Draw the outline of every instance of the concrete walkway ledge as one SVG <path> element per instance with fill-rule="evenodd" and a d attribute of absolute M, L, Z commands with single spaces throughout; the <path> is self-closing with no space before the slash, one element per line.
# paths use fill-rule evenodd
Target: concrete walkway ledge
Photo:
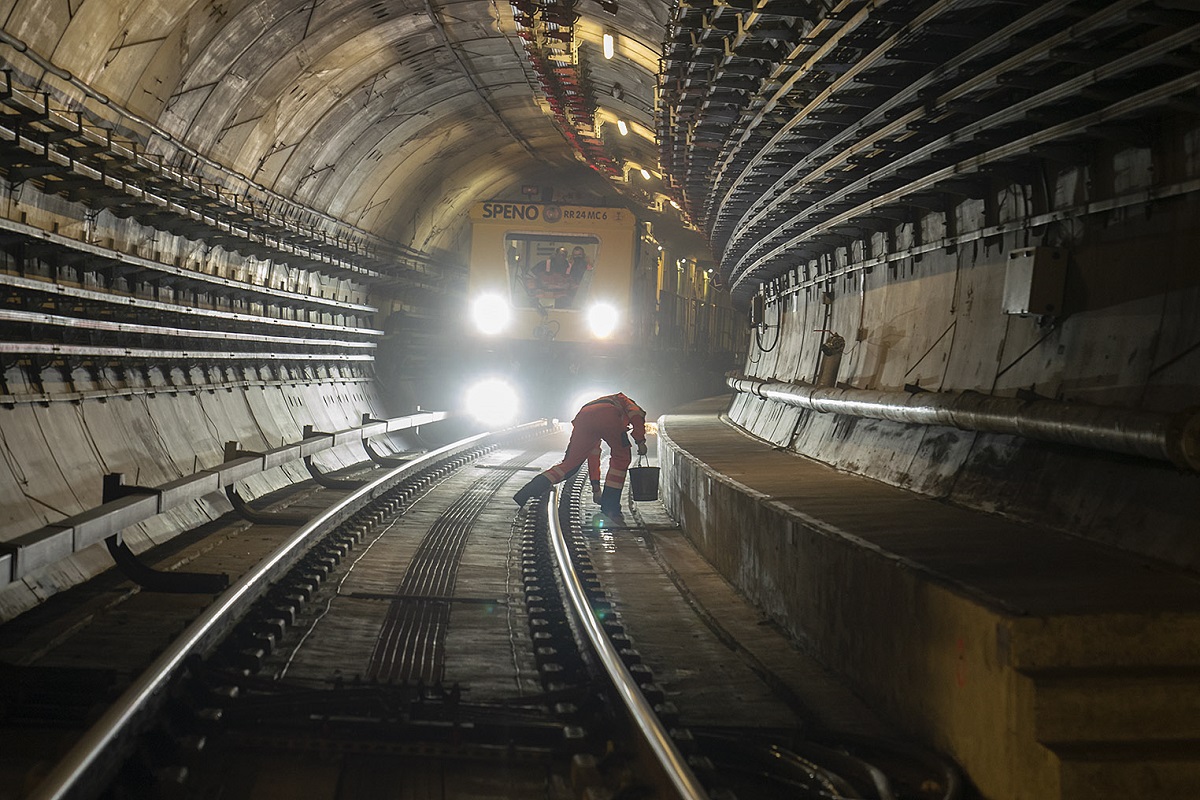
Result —
<path fill-rule="evenodd" d="M 1195 575 L 1051 530 L 957 507 L 828 467 L 753 437 L 724 418 L 727 396 L 694 403 L 658 420 L 663 503 L 697 548 L 735 586 L 898 728 L 954 757 L 988 800 L 1090 800 L 1194 796 L 1200 784 L 1200 582 Z"/>

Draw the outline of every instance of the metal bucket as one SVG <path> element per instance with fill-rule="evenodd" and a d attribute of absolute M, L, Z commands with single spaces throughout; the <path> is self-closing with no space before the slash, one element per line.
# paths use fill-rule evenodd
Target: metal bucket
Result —
<path fill-rule="evenodd" d="M 645 466 L 638 466 L 629 468 L 631 492 L 632 498 L 636 501 L 652 501 L 658 499 L 659 474 L 659 467 Z"/>

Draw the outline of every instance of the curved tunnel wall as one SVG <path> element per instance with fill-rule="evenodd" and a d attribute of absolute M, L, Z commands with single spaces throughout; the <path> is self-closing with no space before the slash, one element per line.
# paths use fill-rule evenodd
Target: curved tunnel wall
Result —
<path fill-rule="evenodd" d="M 747 375 L 806 383 L 818 381 L 822 346 L 832 331 L 847 340 L 837 375 L 839 385 L 864 389 L 976 392 L 1008 397 L 1032 396 L 1174 413 L 1200 403 L 1200 350 L 1195 327 L 1200 291 L 1195 255 L 1200 247 L 1200 199 L 1193 193 L 1154 201 L 1144 194 L 1164 182 L 1188 183 L 1200 176 L 1193 149 L 1198 133 L 1194 127 L 1181 137 L 1157 139 L 1152 147 L 1116 153 L 1105 163 L 1059 176 L 1056 191 L 1061 195 L 1099 171 L 1132 164 L 1124 207 L 1030 228 L 1018 213 L 1006 220 L 1014 231 L 965 243 L 947 242 L 942 215 L 930 214 L 896 233 L 897 249 L 885 263 L 867 264 L 854 246 L 834 256 L 836 276 L 768 286 L 765 319 L 744 367 Z M 951 502 L 1055 527 L 1193 569 L 1200 568 L 1200 544 L 1193 524 L 1200 507 L 1200 477 L 1167 464 L 990 434 L 800 411 L 744 394 L 736 397 L 729 416 L 755 434 L 841 468 Z M 1029 247 L 1051 248 L 1067 260 L 1061 310 L 1047 314 L 1005 314 L 1005 281 L 1011 256 Z M 911 244 L 917 240 L 942 247 L 913 254 Z M 1002 191 L 1016 197 L 1032 188 L 1015 184 Z"/>
<path fill-rule="evenodd" d="M 556 169 L 565 183 L 589 172 L 565 150 L 562 136 L 543 113 L 509 34 L 514 21 L 503 5 L 468 3 L 173 3 L 90 0 L 65 6 L 43 0 L 16 0 L 5 7 L 0 51 L 4 181 L 0 188 L 0 282 L 9 315 L 0 320 L 0 348 L 6 354 L 0 396 L 0 434 L 9 441 L 0 542 L 98 504 L 103 474 L 122 471 L 129 483 L 151 485 L 219 463 L 229 440 L 250 451 L 297 440 L 304 425 L 336 430 L 355 425 L 362 416 L 390 417 L 424 401 L 414 387 L 438 327 L 420 331 L 421 321 L 441 317 L 461 280 L 467 208 L 522 179 L 542 185 Z M 0 592 L 5 619 L 110 565 L 109 557 L 94 548 Z M 128 531 L 134 551 L 229 510 L 219 496 Z M 252 498 L 306 477 L 301 466 L 248 480 L 245 495 Z M 317 460 L 327 470 L 364 459 L 364 453 L 344 450 Z"/>
<path fill-rule="evenodd" d="M 160 374 L 149 375 L 157 385 L 108 397 L 72 400 L 60 393 L 58 400 L 7 402 L 0 409 L 0 445 L 3 449 L 3 466 L 0 470 L 0 542 L 101 505 L 104 475 L 123 472 L 126 484 L 154 487 L 222 464 L 226 442 L 236 442 L 241 450 L 261 452 L 300 441 L 305 424 L 329 433 L 357 426 L 364 413 L 382 419 L 384 407 L 372 382 L 336 380 L 304 384 L 261 381 L 257 385 L 186 387 L 187 379 L 173 385 Z M 87 549 L 0 590 L 0 620 L 8 620 L 59 591 L 111 567 L 113 561 L 102 544 Z M 223 493 L 213 493 L 123 530 L 122 538 L 135 553 L 163 543 L 182 532 L 229 514 L 231 507 Z M 247 478 L 239 483 L 238 493 L 247 501 L 310 478 L 303 464 L 297 461 Z M 361 447 L 348 444 L 312 457 L 321 471 L 333 471 L 367 459 Z"/>
<path fill-rule="evenodd" d="M 83 180 L 65 168 L 54 171 L 63 184 L 5 180 L 0 188 L 0 291 L 5 299 L 0 328 L 4 357 L 0 383 L 0 544 L 100 505 L 104 475 L 122 472 L 128 485 L 154 486 L 222 464 L 227 441 L 246 451 L 264 451 L 299 441 L 306 424 L 322 432 L 357 427 L 364 414 L 382 419 L 407 410 L 394 382 L 375 375 L 374 354 L 382 344 L 403 355 L 405 342 L 389 342 L 384 320 L 395 310 L 432 303 L 430 292 L 376 272 L 378 267 L 315 251 L 316 239 L 246 233 L 222 234 L 221 222 L 184 210 L 178 203 L 211 203 L 209 214 L 219 214 L 218 193 L 175 186 L 174 208 L 145 205 L 130 194 Z M 105 548 L 99 544 L 0 589 L 0 620 L 8 619 L 113 565 Z M 123 537 L 135 553 L 231 511 L 224 494 L 213 494 L 124 530 Z M 238 493 L 250 500 L 310 477 L 300 462 L 244 479 Z M 343 446 L 313 457 L 326 472 L 367 460 L 360 446 Z M 112 158 L 109 163 L 133 181 L 154 180 L 153 173 L 134 170 L 128 161 Z M 406 450 L 416 444 L 399 435 L 392 446 Z M 409 289 L 399 300 L 394 285 Z"/>
<path fill-rule="evenodd" d="M 933 2 L 841 3 L 794 22 L 696 3 L 675 8 L 664 53 L 660 147 L 687 209 L 719 251 L 719 271 L 736 298 L 764 306 L 764 318 L 744 366 L 747 375 L 783 381 L 834 380 L 853 388 L 1036 396 L 1174 413 L 1200 400 L 1196 265 L 1200 137 L 1195 50 L 1200 20 L 1195 9 L 1132 0 L 1094 4 L 1051 0 L 1027 4 Z M 836 466 L 949 501 L 1050 525 L 1195 569 L 1200 563 L 1195 531 L 1197 478 L 1168 466 L 998 436 L 809 413 L 743 395 L 732 405 L 731 418 L 762 437 Z M 836 374 L 822 374 L 820 348 L 834 333 L 847 344 Z"/>

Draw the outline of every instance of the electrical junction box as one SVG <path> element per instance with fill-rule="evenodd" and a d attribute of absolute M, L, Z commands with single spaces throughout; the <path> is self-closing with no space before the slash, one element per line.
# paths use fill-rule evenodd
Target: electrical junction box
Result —
<path fill-rule="evenodd" d="M 749 312 L 749 327 L 756 328 L 762 325 L 764 320 L 764 298 L 762 294 L 755 294 L 751 296 Z"/>
<path fill-rule="evenodd" d="M 1003 299 L 1003 309 L 1005 314 L 1022 315 L 1056 316 L 1062 313 L 1067 260 L 1067 253 L 1060 248 L 1040 247 L 1030 247 L 1010 251 L 1007 258 Z"/>

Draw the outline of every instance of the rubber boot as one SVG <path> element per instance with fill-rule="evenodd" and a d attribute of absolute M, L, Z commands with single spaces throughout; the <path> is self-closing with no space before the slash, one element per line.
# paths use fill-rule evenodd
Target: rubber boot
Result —
<path fill-rule="evenodd" d="M 621 509 L 620 501 L 622 492 L 622 488 L 616 488 L 605 486 L 601 495 L 600 504 L 601 513 L 611 521 L 615 526 L 624 527 L 625 523 Z"/>
<path fill-rule="evenodd" d="M 530 499 L 550 489 L 551 485 L 550 479 L 543 474 L 539 474 L 532 479 L 513 496 L 514 501 L 519 505 L 522 506 Z"/>

